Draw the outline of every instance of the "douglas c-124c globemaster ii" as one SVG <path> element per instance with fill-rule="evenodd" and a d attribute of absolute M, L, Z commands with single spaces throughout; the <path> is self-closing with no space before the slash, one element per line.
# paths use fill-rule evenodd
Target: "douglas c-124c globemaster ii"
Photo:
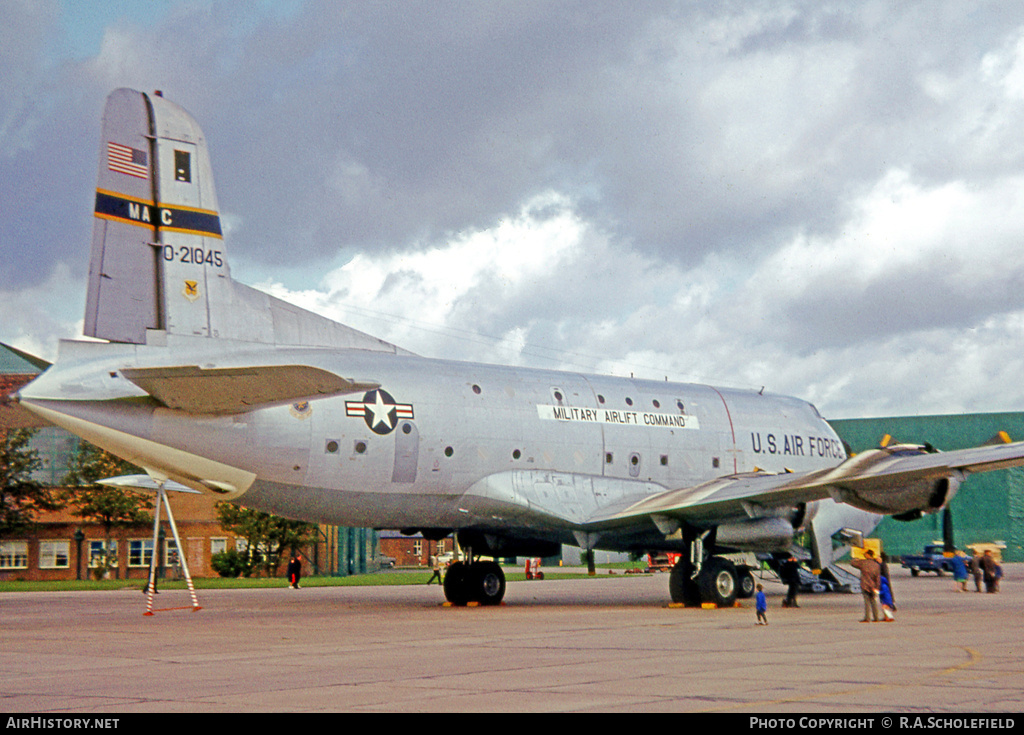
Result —
<path fill-rule="evenodd" d="M 84 332 L 107 342 L 62 341 L 56 363 L 20 392 L 7 417 L 54 423 L 145 469 L 149 477 L 121 478 L 121 483 L 182 488 L 294 518 L 341 525 L 399 529 L 437 540 L 454 531 L 468 558 L 451 566 L 444 581 L 445 596 L 454 603 L 499 604 L 506 590 L 502 569 L 482 556 L 552 555 L 565 543 L 592 549 L 682 552 L 668 584 L 676 602 L 731 604 L 751 576 L 722 555 L 734 551 L 786 551 L 798 530 L 810 530 L 818 565 L 831 562 L 831 535 L 845 527 L 873 528 L 881 513 L 910 518 L 940 510 L 949 502 L 966 474 L 1024 464 L 1024 446 L 1017 442 L 938 454 L 916 445 L 894 445 L 847 458 L 840 440 L 812 405 L 797 399 L 749 391 L 427 359 L 231 280 L 208 153 L 201 129 L 186 111 L 157 94 L 118 89 L 109 96 L 104 113 Z"/>

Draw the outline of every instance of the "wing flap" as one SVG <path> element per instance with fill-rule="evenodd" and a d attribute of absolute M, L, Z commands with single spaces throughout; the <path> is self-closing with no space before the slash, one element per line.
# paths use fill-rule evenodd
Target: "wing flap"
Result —
<path fill-rule="evenodd" d="M 125 368 L 120 371 L 122 375 L 168 408 L 199 414 L 233 414 L 247 412 L 258 408 L 280 405 L 322 397 L 370 390 L 380 387 L 376 382 L 346 378 L 316 367 L 301 365 L 281 365 L 225 368 L 205 368 L 192 365 L 186 366 L 143 368 Z"/>

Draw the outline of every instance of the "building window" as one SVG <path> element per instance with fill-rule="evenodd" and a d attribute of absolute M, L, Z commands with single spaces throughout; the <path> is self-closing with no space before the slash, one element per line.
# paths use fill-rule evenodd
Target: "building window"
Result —
<path fill-rule="evenodd" d="M 211 546 L 211 555 L 226 552 L 227 550 L 227 538 L 210 538 Z"/>
<path fill-rule="evenodd" d="M 422 556 L 422 539 L 415 539 L 413 545 L 413 553 L 417 558 Z"/>
<path fill-rule="evenodd" d="M 39 569 L 61 569 L 69 567 L 69 541 L 40 541 Z"/>
<path fill-rule="evenodd" d="M 151 563 L 153 552 L 153 543 L 152 539 L 134 539 L 129 541 L 128 567 L 148 567 Z"/>
<path fill-rule="evenodd" d="M 28 566 L 28 541 L 4 541 L 0 543 L 0 569 L 26 569 Z"/>
<path fill-rule="evenodd" d="M 105 568 L 109 566 L 115 566 L 117 562 L 117 539 L 110 539 L 109 553 L 107 550 L 107 542 L 103 540 L 90 540 L 88 550 L 89 568 Z M 109 557 L 109 563 L 104 562 Z"/>

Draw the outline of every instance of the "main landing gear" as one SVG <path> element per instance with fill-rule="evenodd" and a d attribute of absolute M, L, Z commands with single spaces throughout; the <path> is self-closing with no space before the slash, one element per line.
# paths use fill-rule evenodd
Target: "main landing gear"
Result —
<path fill-rule="evenodd" d="M 728 559 L 720 556 L 704 555 L 703 537 L 691 534 L 690 553 L 682 555 L 670 572 L 669 587 L 672 601 L 690 607 L 698 607 L 705 603 L 711 603 L 719 607 L 732 607 L 738 598 L 750 598 L 755 592 L 755 583 L 749 567 L 738 566 Z M 694 559 L 701 560 L 699 564 Z"/>
<path fill-rule="evenodd" d="M 506 580 L 502 569 L 495 561 L 471 561 L 465 562 L 456 562 L 450 565 L 444 577 L 443 586 L 446 599 L 453 605 L 464 606 L 472 602 L 488 606 L 498 605 L 502 601 L 506 587 Z"/>
<path fill-rule="evenodd" d="M 689 607 L 699 607 L 703 603 L 712 603 L 719 607 L 732 607 L 741 593 L 740 574 L 733 562 L 721 557 L 713 556 L 706 559 L 697 573 L 693 573 L 694 565 L 688 560 L 681 559 L 672 569 L 669 582 L 670 592 L 673 602 L 683 604 Z"/>

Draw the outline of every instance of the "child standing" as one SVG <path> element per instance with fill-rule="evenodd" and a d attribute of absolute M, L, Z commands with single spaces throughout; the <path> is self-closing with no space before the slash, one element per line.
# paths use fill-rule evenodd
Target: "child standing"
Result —
<path fill-rule="evenodd" d="M 763 586 L 759 583 L 756 588 L 757 589 L 756 596 L 757 625 L 768 625 L 767 616 L 766 618 L 767 605 L 766 596 L 763 590 Z"/>

